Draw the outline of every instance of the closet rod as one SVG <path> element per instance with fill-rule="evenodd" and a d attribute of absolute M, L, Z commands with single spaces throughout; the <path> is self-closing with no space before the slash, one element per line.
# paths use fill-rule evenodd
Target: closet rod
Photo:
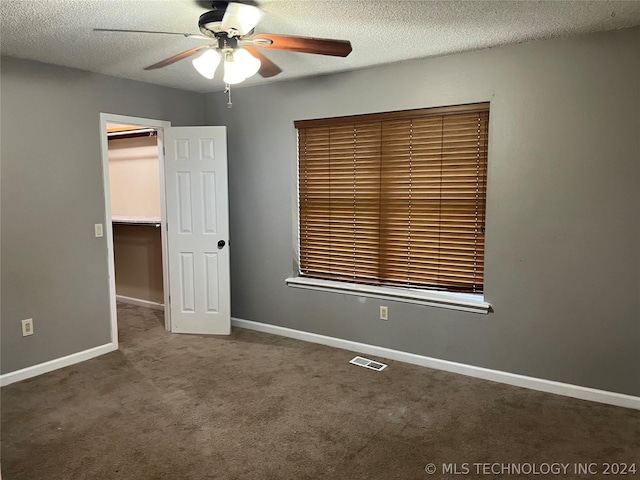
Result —
<path fill-rule="evenodd" d="M 143 128 L 145 129 L 132 130 L 117 132 L 112 132 L 107 134 L 108 139 L 123 138 L 130 138 L 144 136 L 153 136 L 157 135 L 157 131 L 152 128 Z"/>

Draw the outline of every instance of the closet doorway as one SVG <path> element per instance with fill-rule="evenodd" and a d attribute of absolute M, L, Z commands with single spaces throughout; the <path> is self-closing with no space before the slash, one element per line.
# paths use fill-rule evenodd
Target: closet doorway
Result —
<path fill-rule="evenodd" d="M 166 223 L 164 188 L 164 170 L 163 137 L 164 128 L 170 127 L 170 122 L 102 113 L 100 121 L 101 125 L 103 168 L 103 181 L 105 189 L 105 231 L 108 247 L 107 255 L 111 296 L 111 340 L 117 345 L 118 339 L 116 301 L 157 309 L 164 311 L 165 329 L 170 330 L 170 313 L 168 307 L 168 281 Z"/>
<path fill-rule="evenodd" d="M 110 191 L 115 273 L 116 301 L 157 309 L 164 310 L 161 197 L 160 169 L 157 130 L 146 126 L 120 124 L 109 122 L 107 126 Z"/>

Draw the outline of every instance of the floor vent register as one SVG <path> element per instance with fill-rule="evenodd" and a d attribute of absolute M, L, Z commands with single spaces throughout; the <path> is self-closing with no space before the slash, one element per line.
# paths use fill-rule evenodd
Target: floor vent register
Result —
<path fill-rule="evenodd" d="M 362 357 L 356 355 L 349 363 L 360 366 L 378 371 L 384 370 L 388 365 Z"/>

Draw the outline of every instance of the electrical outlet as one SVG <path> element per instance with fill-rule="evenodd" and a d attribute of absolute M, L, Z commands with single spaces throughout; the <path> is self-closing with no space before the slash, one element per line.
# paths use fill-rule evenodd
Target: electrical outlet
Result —
<path fill-rule="evenodd" d="M 388 320 L 388 307 L 386 306 L 380 306 L 380 319 L 383 320 Z"/>
<path fill-rule="evenodd" d="M 103 237 L 103 226 L 100 222 L 99 224 L 95 224 L 94 228 L 95 230 L 95 237 Z"/>
<path fill-rule="evenodd" d="M 22 335 L 24 336 L 28 336 L 33 334 L 33 319 L 24 319 L 26 320 L 22 320 Z"/>

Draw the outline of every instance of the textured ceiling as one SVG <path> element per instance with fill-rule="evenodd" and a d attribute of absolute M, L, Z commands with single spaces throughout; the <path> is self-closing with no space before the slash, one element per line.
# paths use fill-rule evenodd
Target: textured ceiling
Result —
<path fill-rule="evenodd" d="M 640 24 L 640 1 L 519 1 L 482 1 L 264 0 L 259 3 L 266 14 L 255 33 L 275 33 L 351 40 L 354 50 L 347 59 L 287 52 L 262 50 L 283 69 L 283 73 L 270 79 L 262 79 L 258 74 L 242 84 L 249 85 L 360 68 L 408 59 L 434 56 L 532 40 L 629 27 Z M 193 91 L 204 92 L 222 90 L 221 79 L 206 80 L 194 70 L 189 60 L 183 60 L 160 70 L 144 71 L 144 67 L 199 45 L 206 41 L 173 36 L 126 33 L 93 32 L 92 28 L 136 29 L 199 33 L 197 23 L 199 15 L 206 11 L 194 0 L 1 0 L 1 54 L 60 65 Z"/>

